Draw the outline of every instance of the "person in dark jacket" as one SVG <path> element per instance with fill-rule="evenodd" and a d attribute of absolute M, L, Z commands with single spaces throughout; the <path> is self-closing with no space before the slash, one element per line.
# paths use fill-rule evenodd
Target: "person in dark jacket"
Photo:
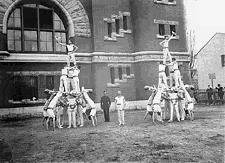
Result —
<path fill-rule="evenodd" d="M 210 86 L 209 84 L 208 87 L 206 90 L 208 98 L 208 102 L 210 106 L 211 105 L 213 101 L 212 98 L 213 94 L 213 90 Z"/>
<path fill-rule="evenodd" d="M 217 88 L 216 88 L 218 91 L 218 95 L 219 99 L 222 104 L 224 103 L 223 96 L 224 96 L 223 87 L 222 88 L 220 84 L 219 83 Z"/>
<path fill-rule="evenodd" d="M 101 98 L 100 105 L 101 103 L 101 109 L 103 110 L 104 114 L 105 122 L 109 122 L 110 120 L 109 113 L 109 109 L 111 104 L 111 100 L 110 99 L 107 95 L 107 92 L 105 91 L 102 93 L 104 94 Z"/>

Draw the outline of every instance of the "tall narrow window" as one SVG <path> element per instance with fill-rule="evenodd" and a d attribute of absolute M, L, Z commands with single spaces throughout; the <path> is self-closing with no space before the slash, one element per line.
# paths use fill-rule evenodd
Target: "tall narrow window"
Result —
<path fill-rule="evenodd" d="M 120 66 L 119 65 L 118 70 L 119 80 L 122 80 L 122 67 Z"/>
<path fill-rule="evenodd" d="M 109 22 L 107 23 L 108 27 L 108 37 L 112 37 L 112 23 Z"/>
<path fill-rule="evenodd" d="M 225 55 L 221 55 L 221 59 L 222 67 L 225 67 Z"/>
<path fill-rule="evenodd" d="M 110 67 L 110 71 L 111 83 L 114 84 L 115 82 L 115 71 L 114 67 Z"/>
<path fill-rule="evenodd" d="M 176 26 L 174 25 L 170 25 L 170 33 L 172 36 L 172 32 L 176 33 Z"/>
<path fill-rule="evenodd" d="M 125 31 L 128 30 L 128 25 L 127 22 L 128 24 L 127 17 L 127 16 L 123 16 L 123 28 Z"/>
<path fill-rule="evenodd" d="M 9 17 L 7 27 L 8 50 L 15 52 L 39 52 L 44 53 L 42 52 L 50 53 L 55 52 L 62 53 L 66 53 L 66 48 L 56 43 L 55 36 L 61 37 L 59 42 L 66 43 L 66 36 L 67 30 L 64 26 L 62 21 L 56 13 L 55 13 L 53 8 L 49 8 L 45 6 L 38 4 L 25 4 L 12 11 Z"/>
<path fill-rule="evenodd" d="M 119 34 L 120 32 L 120 19 L 115 19 L 115 21 L 116 33 Z"/>
<path fill-rule="evenodd" d="M 130 76 L 131 73 L 130 66 L 127 66 L 126 68 L 126 72 L 127 76 Z"/>
<path fill-rule="evenodd" d="M 165 25 L 163 24 L 159 24 L 159 35 L 164 36 L 165 34 Z"/>
<path fill-rule="evenodd" d="M 46 88 L 52 90 L 54 89 L 54 76 L 46 76 Z"/>

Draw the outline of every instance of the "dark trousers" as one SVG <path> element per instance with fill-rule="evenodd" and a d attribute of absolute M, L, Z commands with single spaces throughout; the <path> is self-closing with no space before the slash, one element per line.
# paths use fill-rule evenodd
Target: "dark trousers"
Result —
<path fill-rule="evenodd" d="M 110 121 L 109 112 L 109 107 L 104 107 L 102 108 L 104 113 L 105 122 L 109 122 Z"/>
<path fill-rule="evenodd" d="M 208 103 L 211 104 L 212 104 L 213 100 L 212 99 L 212 95 L 208 95 Z"/>

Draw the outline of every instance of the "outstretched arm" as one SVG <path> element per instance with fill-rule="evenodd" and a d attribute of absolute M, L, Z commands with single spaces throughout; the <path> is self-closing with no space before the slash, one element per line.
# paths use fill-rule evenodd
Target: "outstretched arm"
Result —
<path fill-rule="evenodd" d="M 66 46 L 66 44 L 61 42 L 59 42 L 59 39 L 61 38 L 55 37 L 57 43 L 63 46 Z"/>
<path fill-rule="evenodd" d="M 74 47 L 74 51 L 73 49 L 74 52 L 78 50 L 79 49 L 75 44 Z"/>
<path fill-rule="evenodd" d="M 172 31 L 172 35 L 169 36 L 168 43 L 175 35 L 176 37 L 176 33 Z"/>
<path fill-rule="evenodd" d="M 162 40 L 164 41 L 160 42 L 160 46 L 164 47 L 163 46 L 163 45 L 166 40 Z"/>

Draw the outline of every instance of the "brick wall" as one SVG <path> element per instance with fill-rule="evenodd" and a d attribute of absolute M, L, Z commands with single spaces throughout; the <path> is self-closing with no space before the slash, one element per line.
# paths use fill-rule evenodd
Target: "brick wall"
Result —
<path fill-rule="evenodd" d="M 135 51 L 147 51 L 151 50 L 156 51 L 162 50 L 159 44 L 162 40 L 163 39 L 158 39 L 157 40 L 156 35 L 158 32 L 158 25 L 154 23 L 154 19 L 173 21 L 177 21 L 179 22 L 177 34 L 179 35 L 179 40 L 175 40 L 171 41 L 170 46 L 170 50 L 173 51 L 187 51 L 186 43 L 184 17 L 184 13 L 183 0 L 176 0 L 177 4 L 175 5 L 167 5 L 154 3 L 154 1 L 152 0 L 131 0 L 131 14 L 133 19 L 134 39 Z M 169 34 L 168 28 L 167 27 L 166 34 Z"/>
<path fill-rule="evenodd" d="M 116 41 L 104 41 L 104 36 L 108 35 L 107 34 L 107 23 L 103 21 L 103 18 L 110 18 L 112 14 L 114 14 L 118 15 L 120 11 L 125 12 L 123 11 L 130 12 L 130 7 L 129 0 L 95 0 L 91 3 L 93 3 L 93 7 L 92 12 L 93 10 L 93 19 L 94 25 L 93 23 L 94 33 L 94 47 L 95 45 L 94 51 L 111 52 L 132 52 L 133 50 L 133 39 L 132 34 L 124 34 L 124 37 L 120 38 L 118 36 Z M 132 29 L 131 20 L 129 17 L 128 21 L 130 23 L 129 27 Z M 113 29 L 115 25 L 115 23 L 114 22 L 113 25 Z"/>

